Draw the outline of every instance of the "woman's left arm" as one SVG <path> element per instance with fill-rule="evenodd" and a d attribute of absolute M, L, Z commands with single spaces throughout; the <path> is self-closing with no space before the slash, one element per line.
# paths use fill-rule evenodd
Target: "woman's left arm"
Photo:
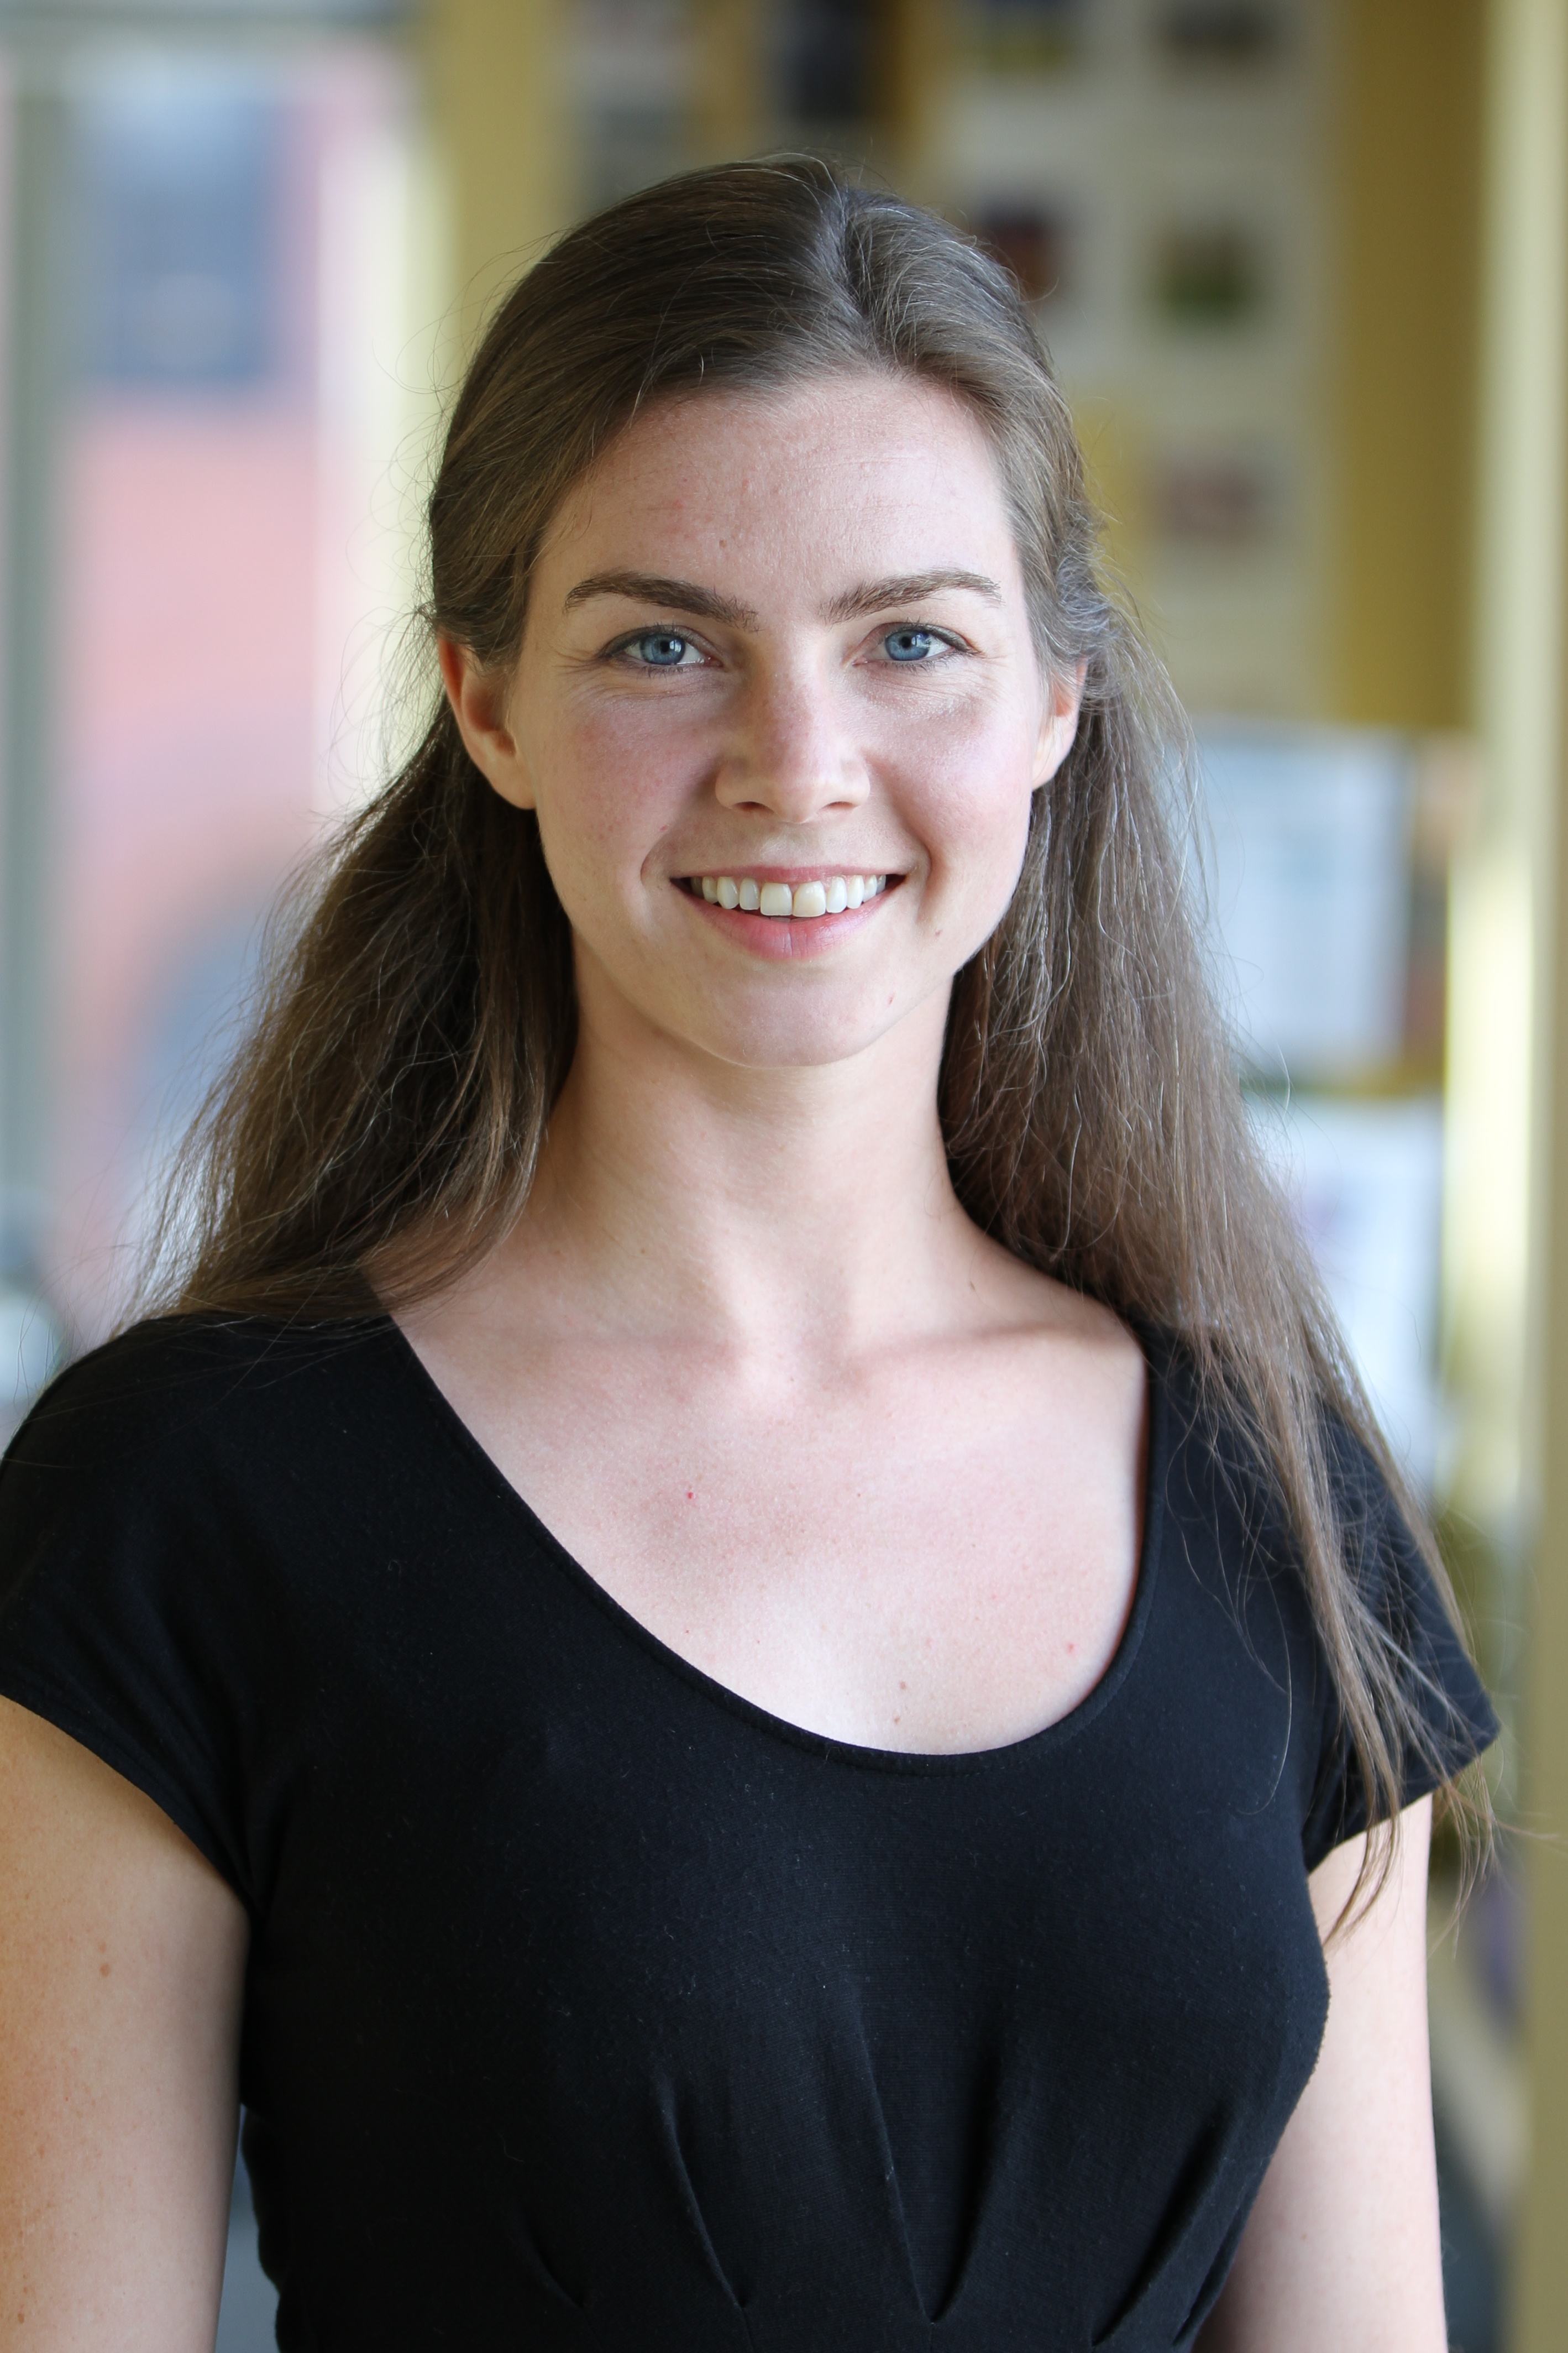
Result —
<path fill-rule="evenodd" d="M 1324 2347 L 1353 2346 L 1358 2353 L 1447 2353 L 1427 2044 L 1426 1889 L 1431 1817 L 1429 1798 L 1406 1810 L 1391 1876 L 1367 1914 L 1326 1949 L 1331 2004 L 1318 2063 L 1265 2177 L 1225 2292 L 1199 2341 L 1202 2353 L 1321 2353 Z M 1314 1913 L 1325 1938 L 1349 1896 L 1364 1845 L 1359 1838 L 1331 1854 L 1310 1880 Z"/>

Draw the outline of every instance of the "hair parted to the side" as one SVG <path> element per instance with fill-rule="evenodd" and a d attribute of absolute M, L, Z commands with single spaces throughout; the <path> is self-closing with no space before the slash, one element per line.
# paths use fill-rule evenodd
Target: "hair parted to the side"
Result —
<path fill-rule="evenodd" d="M 1428 1551 L 1421 1519 L 1384 1448 L 1291 1221 L 1260 1164 L 1197 946 L 1174 780 L 1187 771 L 1187 732 L 1163 674 L 1096 570 L 1096 522 L 1069 415 L 1010 277 L 944 221 L 812 159 L 789 157 L 688 174 L 638 194 L 569 232 L 523 277 L 494 316 L 457 400 L 429 505 L 429 627 L 501 675 L 519 655 L 535 555 L 562 498 L 639 408 L 715 387 L 766 393 L 837 372 L 904 371 L 968 402 L 989 434 L 1016 535 L 1040 658 L 1057 676 L 1084 666 L 1083 712 L 1073 749 L 1037 804 L 1020 883 L 1002 925 L 955 982 L 941 1080 L 941 1109 L 956 1191 L 976 1222 L 1026 1261 L 1190 1347 L 1205 1404 L 1265 1464 L 1296 1540 L 1363 1784 L 1392 1820 L 1408 1761 L 1436 1751 L 1408 1687 L 1418 1669 L 1356 1575 L 1367 1535 L 1329 1470 L 1336 1428 L 1365 1442 Z M 270 980 L 251 1037 L 194 1131 L 165 1212 L 162 1303 L 181 1310 L 323 1318 L 426 1296 L 482 1254 L 521 1212 L 574 1044 L 571 935 L 545 866 L 535 818 L 500 799 L 469 760 L 443 701 L 411 760 L 345 830 Z M 1484 1791 L 1459 1799 L 1484 1831 Z"/>

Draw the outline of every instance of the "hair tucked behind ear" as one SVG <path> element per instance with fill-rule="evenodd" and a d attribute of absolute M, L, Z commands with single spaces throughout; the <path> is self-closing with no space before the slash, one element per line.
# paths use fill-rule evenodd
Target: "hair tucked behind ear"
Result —
<path fill-rule="evenodd" d="M 1293 1528 L 1353 1755 L 1375 1814 L 1393 1820 L 1411 1762 L 1442 1763 L 1411 1686 L 1421 1672 L 1358 1574 L 1370 1540 L 1327 1456 L 1348 1432 L 1369 1450 L 1446 1582 L 1361 1391 L 1291 1221 L 1261 1165 L 1201 965 L 1187 884 L 1184 724 L 1159 669 L 1099 579 L 1092 514 L 1069 415 L 1010 279 L 947 224 L 803 158 L 700 173 L 650 189 L 573 230 L 518 284 L 491 322 L 456 405 L 430 505 L 430 626 L 501 677 L 518 656 L 536 551 L 562 497 L 632 416 L 650 403 L 717 386 L 765 391 L 839 372 L 907 372 L 968 401 L 990 434 L 1017 540 L 1041 660 L 1058 678 L 1084 670 L 1083 712 L 1073 750 L 1037 803 L 1022 877 L 1007 916 L 954 986 L 940 1105 L 956 1190 L 974 1220 L 1026 1261 L 1188 1345 L 1207 1410 L 1250 1446 Z M 521 1210 L 575 1039 L 571 944 L 532 818 L 495 797 L 468 759 L 444 702 L 407 766 L 344 832 L 278 961 L 251 1039 L 193 1134 L 163 1225 L 164 1297 L 181 1309 L 332 1316 L 426 1296 L 489 1249 Z M 1484 1791 L 1462 1801 L 1484 1826 Z"/>

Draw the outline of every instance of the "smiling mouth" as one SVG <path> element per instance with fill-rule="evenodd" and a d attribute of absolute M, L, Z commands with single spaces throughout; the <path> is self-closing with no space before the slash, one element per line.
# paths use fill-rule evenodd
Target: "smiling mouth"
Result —
<path fill-rule="evenodd" d="M 685 887 L 690 893 L 727 911 L 739 911 L 778 919 L 812 920 L 861 907 L 886 892 L 898 876 L 848 873 L 811 879 L 793 885 L 786 881 L 763 881 L 747 875 L 708 875 L 685 877 Z"/>

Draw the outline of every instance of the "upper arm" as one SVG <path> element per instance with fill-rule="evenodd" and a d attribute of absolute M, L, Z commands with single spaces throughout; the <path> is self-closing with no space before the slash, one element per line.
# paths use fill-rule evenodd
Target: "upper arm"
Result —
<path fill-rule="evenodd" d="M 76 1742 L 16 1704 L 0 1699 L 0 2346 L 59 2353 L 212 2353 L 220 2293 L 237 2104 L 237 2050 L 248 1925 L 237 1896 L 152 1801 Z"/>
<path fill-rule="evenodd" d="M 1426 2018 L 1426 1887 L 1431 1811 L 1429 1798 L 1406 1810 L 1390 1879 L 1367 1914 L 1325 1948 L 1331 2002 L 1318 2063 L 1267 2173 L 1225 2293 L 1202 2337 L 1203 2353 L 1319 2353 L 1327 2346 L 1354 2346 L 1360 2353 L 1447 2353 Z M 1331 1854 L 1309 1882 L 1320 1931 L 1328 1936 L 1352 1886 L 1364 1841 L 1358 1839 Z"/>

